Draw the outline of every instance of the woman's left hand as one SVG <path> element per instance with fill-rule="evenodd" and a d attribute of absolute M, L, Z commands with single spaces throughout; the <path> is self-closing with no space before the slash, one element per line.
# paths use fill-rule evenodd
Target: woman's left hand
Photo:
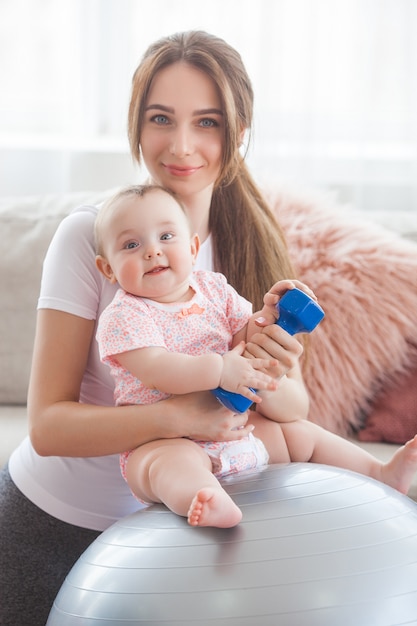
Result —
<path fill-rule="evenodd" d="M 274 284 L 269 291 L 265 294 L 263 299 L 264 303 L 262 310 L 257 313 L 254 321 L 257 326 L 262 327 L 275 323 L 278 317 L 277 305 L 281 297 L 289 290 L 296 288 L 306 293 L 311 298 L 317 302 L 317 297 L 311 289 L 307 285 L 300 281 L 295 279 L 284 279 L 286 280 L 281 280 Z"/>
<path fill-rule="evenodd" d="M 300 342 L 275 323 L 278 317 L 276 306 L 281 296 L 289 290 L 296 288 L 300 289 L 316 300 L 314 292 L 305 284 L 297 280 L 281 280 L 274 284 L 264 297 L 264 307 L 256 316 L 254 321 L 259 331 L 252 334 L 250 339 L 247 343 L 244 356 L 250 358 L 277 359 L 278 365 L 269 368 L 264 372 L 275 378 L 281 378 L 296 366 L 303 352 L 303 347 Z"/>
<path fill-rule="evenodd" d="M 297 364 L 303 352 L 303 347 L 299 341 L 288 333 L 282 328 L 276 324 L 270 324 L 262 328 L 257 333 L 253 334 L 250 340 L 246 345 L 244 356 L 250 358 L 261 358 L 265 359 L 272 358 L 277 360 L 277 366 L 270 368 L 265 372 L 271 376 L 279 379 L 293 369 Z"/>

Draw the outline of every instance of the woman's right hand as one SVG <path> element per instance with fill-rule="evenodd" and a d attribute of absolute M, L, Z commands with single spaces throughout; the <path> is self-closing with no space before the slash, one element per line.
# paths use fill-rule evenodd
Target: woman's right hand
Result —
<path fill-rule="evenodd" d="M 239 414 L 232 412 L 219 403 L 212 393 L 206 392 L 197 392 L 180 396 L 174 396 L 163 402 L 163 404 L 169 403 L 175 405 L 175 411 L 171 409 L 170 413 L 174 413 L 179 437 L 187 437 L 194 440 L 215 441 L 226 441 L 239 440 L 245 437 L 253 430 L 253 426 L 248 423 L 248 413 Z"/>

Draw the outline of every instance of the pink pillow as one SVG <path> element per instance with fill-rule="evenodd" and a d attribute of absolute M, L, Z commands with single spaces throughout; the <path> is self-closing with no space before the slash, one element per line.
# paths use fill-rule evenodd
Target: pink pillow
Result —
<path fill-rule="evenodd" d="M 358 439 L 363 442 L 380 441 L 402 444 L 411 439 L 417 434 L 417 365 L 416 365 L 379 395 L 366 420 L 365 427 L 358 432 Z"/>
<path fill-rule="evenodd" d="M 270 204 L 287 237 L 288 246 L 300 278 L 313 288 L 326 313 L 324 320 L 309 337 L 309 355 L 305 372 L 305 381 L 311 397 L 310 420 L 344 436 L 349 435 L 363 426 L 363 415 L 370 412 L 372 400 L 382 387 L 387 388 L 410 366 L 413 356 L 413 344 L 417 344 L 417 245 L 374 223 L 353 215 L 326 196 L 290 197 L 280 192 L 272 192 L 270 196 Z"/>

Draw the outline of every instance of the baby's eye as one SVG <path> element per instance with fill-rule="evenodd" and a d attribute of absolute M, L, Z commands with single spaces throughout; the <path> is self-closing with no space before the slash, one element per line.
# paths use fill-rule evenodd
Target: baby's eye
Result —
<path fill-rule="evenodd" d="M 135 241 L 129 241 L 124 244 L 123 248 L 129 250 L 137 248 L 139 245 L 139 243 Z"/>
<path fill-rule="evenodd" d="M 161 235 L 161 241 L 166 241 L 172 239 L 173 235 L 173 233 L 165 233 Z"/>

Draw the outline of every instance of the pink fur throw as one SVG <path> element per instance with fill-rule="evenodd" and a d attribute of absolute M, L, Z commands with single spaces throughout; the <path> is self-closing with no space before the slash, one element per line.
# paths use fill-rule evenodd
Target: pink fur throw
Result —
<path fill-rule="evenodd" d="M 310 419 L 332 431 L 346 436 L 361 427 L 377 392 L 394 381 L 411 363 L 417 341 L 417 246 L 386 229 L 354 215 L 327 197 L 292 197 L 281 192 L 269 193 L 270 204 L 286 235 L 289 249 L 300 279 L 307 283 L 315 292 L 326 314 L 324 320 L 309 337 L 307 366 L 305 372 L 305 379 L 311 398 Z"/>
<path fill-rule="evenodd" d="M 381 441 L 402 444 L 411 439 L 417 432 L 417 363 L 413 368 L 381 392 L 373 406 L 367 418 L 365 428 L 359 431 L 358 435 L 359 441 Z"/>

